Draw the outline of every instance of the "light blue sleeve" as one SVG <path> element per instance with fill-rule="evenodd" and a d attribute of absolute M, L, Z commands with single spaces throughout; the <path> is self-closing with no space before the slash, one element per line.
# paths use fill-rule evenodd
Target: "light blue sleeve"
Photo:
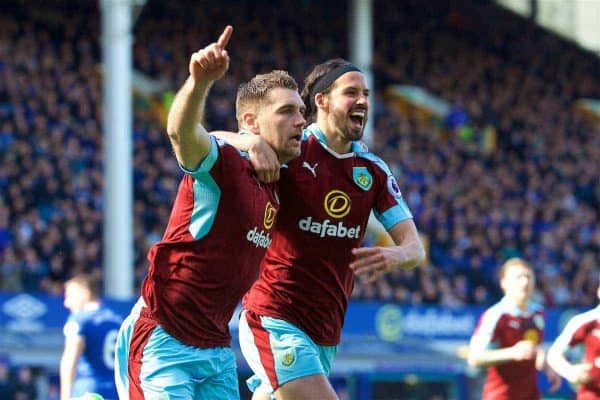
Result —
<path fill-rule="evenodd" d="M 382 224 L 384 228 L 388 231 L 395 225 L 405 220 L 413 218 L 412 214 L 403 199 L 398 199 L 398 204 L 388 209 L 384 213 L 379 213 L 374 210 L 374 214 L 378 221 Z"/>
<path fill-rule="evenodd" d="M 402 195 L 398 185 L 389 167 L 382 159 L 371 153 L 366 151 L 359 151 L 357 150 L 357 155 L 371 161 L 383 172 L 386 177 L 386 187 L 384 188 L 394 200 L 396 204 L 388 208 L 380 214 L 374 207 L 373 212 L 378 221 L 380 221 L 384 228 L 388 231 L 395 225 L 405 220 L 413 218 L 412 214 Z"/>
<path fill-rule="evenodd" d="M 188 230 L 193 237 L 198 240 L 206 236 L 211 230 L 217 215 L 218 206 L 221 199 L 221 190 L 218 185 L 209 172 L 214 166 L 219 156 L 219 143 L 225 143 L 212 135 L 210 136 L 211 146 L 208 153 L 195 170 L 189 170 L 180 165 L 180 168 L 194 179 L 193 186 L 194 203 Z"/>
<path fill-rule="evenodd" d="M 190 170 L 186 168 L 179 164 L 180 169 L 194 178 L 197 179 L 202 175 L 206 173 L 212 169 L 217 160 L 219 155 L 217 138 L 211 135 L 210 136 L 210 148 L 208 153 L 200 163 L 196 169 Z"/>

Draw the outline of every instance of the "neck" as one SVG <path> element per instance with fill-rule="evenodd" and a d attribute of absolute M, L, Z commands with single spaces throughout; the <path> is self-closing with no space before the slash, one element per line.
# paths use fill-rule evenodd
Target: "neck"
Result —
<path fill-rule="evenodd" d="M 528 307 L 529 300 L 527 298 L 523 299 L 521 299 L 509 298 L 510 301 L 518 308 L 523 311 L 527 311 Z"/>
<path fill-rule="evenodd" d="M 333 125 L 328 122 L 326 118 L 322 117 L 317 119 L 317 124 L 319 128 L 323 133 L 327 142 L 328 147 L 334 151 L 339 154 L 345 154 L 350 152 L 352 142 L 344 138 L 339 130 Z"/>
<path fill-rule="evenodd" d="M 91 300 L 90 302 L 86 303 L 83 307 L 83 311 L 89 311 L 93 310 L 98 309 L 100 305 L 100 301 L 98 300 Z"/>

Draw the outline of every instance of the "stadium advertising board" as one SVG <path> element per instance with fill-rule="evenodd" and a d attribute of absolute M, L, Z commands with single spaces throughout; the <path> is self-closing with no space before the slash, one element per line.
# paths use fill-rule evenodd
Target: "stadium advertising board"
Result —
<path fill-rule="evenodd" d="M 434 350 L 435 345 L 468 341 L 484 308 L 468 307 L 450 309 L 438 307 L 413 307 L 389 303 L 367 302 L 352 302 L 349 307 L 343 331 L 340 353 L 367 352 L 374 354 L 385 352 L 406 352 L 420 346 L 424 350 Z M 54 351 L 61 348 L 63 343 L 62 328 L 69 312 L 63 307 L 63 297 L 22 293 L 9 294 L 3 293 L 0 297 L 0 354 L 8 355 L 18 360 L 23 352 L 35 352 Z M 554 310 L 547 310 L 545 342 L 553 340 L 564 325 L 576 310 Z M 134 301 L 115 301 L 107 300 L 106 302 L 114 311 L 123 315 L 127 315 Z M 236 312 L 230 324 L 236 347 L 238 311 Z"/>

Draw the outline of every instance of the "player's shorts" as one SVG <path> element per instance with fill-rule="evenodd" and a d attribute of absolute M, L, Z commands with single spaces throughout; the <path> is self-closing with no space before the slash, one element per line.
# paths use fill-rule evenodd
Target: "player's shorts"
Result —
<path fill-rule="evenodd" d="M 257 315 L 251 311 L 245 310 L 241 314 L 239 326 L 239 339 L 242 352 L 247 362 L 255 374 L 246 381 L 251 392 L 258 391 L 272 395 L 274 391 L 287 382 L 303 377 L 320 374 L 328 376 L 330 371 L 332 362 L 337 352 L 337 346 L 324 346 L 318 345 L 302 330 L 290 323 L 280 319 Z"/>
<path fill-rule="evenodd" d="M 201 348 L 186 345 L 171 336 L 154 320 L 148 314 L 141 299 L 123 323 L 117 337 L 115 369 L 115 378 L 120 398 L 132 400 L 151 399 L 239 399 L 239 394 L 235 355 L 229 347 Z"/>

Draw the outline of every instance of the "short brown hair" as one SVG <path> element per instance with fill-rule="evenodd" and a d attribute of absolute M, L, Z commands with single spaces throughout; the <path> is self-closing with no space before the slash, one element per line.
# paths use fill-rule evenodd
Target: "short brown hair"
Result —
<path fill-rule="evenodd" d="M 271 90 L 277 88 L 281 88 L 293 90 L 298 90 L 298 85 L 294 78 L 287 72 L 282 70 L 274 70 L 265 74 L 258 74 L 249 81 L 240 85 L 237 92 L 236 101 L 236 117 L 238 124 L 242 125 L 242 115 L 249 110 L 254 110 L 265 102 Z"/>
<path fill-rule="evenodd" d="M 70 279 L 66 281 L 66 284 L 73 283 L 81 286 L 89 290 L 92 298 L 97 299 L 100 297 L 101 293 L 102 283 L 100 277 L 94 274 L 90 273 L 80 273 L 71 277 Z"/>
<path fill-rule="evenodd" d="M 513 257 L 505 261 L 500 268 L 498 272 L 498 276 L 500 280 L 502 280 L 506 274 L 506 271 L 511 267 L 515 265 L 520 265 L 530 270 L 530 271 L 534 271 L 533 267 L 531 265 L 521 258 L 517 257 Z"/>
<path fill-rule="evenodd" d="M 314 122 L 317 110 L 314 104 L 314 99 L 311 98 L 314 86 L 319 80 L 322 77 L 331 71 L 339 67 L 347 65 L 353 65 L 348 61 L 341 58 L 335 58 L 318 65 L 316 65 L 306 77 L 304 82 L 304 86 L 301 93 L 302 100 L 304 101 L 306 107 L 305 116 L 307 123 Z M 320 93 L 327 93 L 331 90 L 332 86 L 330 86 L 324 90 L 320 91 Z"/>

